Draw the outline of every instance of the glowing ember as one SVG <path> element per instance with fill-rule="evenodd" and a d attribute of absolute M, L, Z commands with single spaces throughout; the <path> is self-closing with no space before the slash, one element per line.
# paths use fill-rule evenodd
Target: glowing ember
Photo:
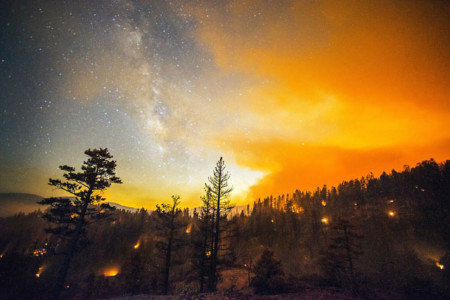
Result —
<path fill-rule="evenodd" d="M 394 200 L 390 200 L 387 202 L 391 203 L 394 203 Z"/>
<path fill-rule="evenodd" d="M 38 279 L 41 275 L 44 269 L 44 266 L 40 266 L 42 267 L 39 267 L 38 271 L 35 275 Z"/>
<path fill-rule="evenodd" d="M 444 265 L 443 265 L 438 262 L 437 261 L 435 265 L 442 270 L 444 269 Z"/>
<path fill-rule="evenodd" d="M 274 223 L 274 219 L 271 219 L 271 222 Z"/>
<path fill-rule="evenodd" d="M 107 277 L 112 277 L 116 276 L 119 272 L 119 269 L 114 267 L 110 268 L 109 268 L 104 271 L 104 276 Z"/>
<path fill-rule="evenodd" d="M 3 258 L 4 254 L 0 254 L 0 259 Z"/>
<path fill-rule="evenodd" d="M 77 214 L 73 214 L 70 216 L 72 219 L 77 217 Z"/>
<path fill-rule="evenodd" d="M 42 256 L 46 254 L 47 252 L 45 248 L 40 248 L 42 249 L 37 249 L 33 251 L 33 255 L 36 256 Z"/>
<path fill-rule="evenodd" d="M 190 234 L 192 226 L 192 223 L 188 225 L 185 232 L 188 234 Z"/>
<path fill-rule="evenodd" d="M 207 257 L 210 257 L 211 255 L 211 251 L 207 250 L 209 251 L 205 251 L 207 252 L 205 253 Z"/>
<path fill-rule="evenodd" d="M 322 218 L 321 221 L 322 223 L 327 224 L 328 222 L 328 218 Z"/>
<path fill-rule="evenodd" d="M 138 249 L 140 246 L 140 241 L 138 241 L 134 246 L 133 245 L 134 249 Z"/>
<path fill-rule="evenodd" d="M 321 201 L 322 206 L 324 206 L 324 208 L 327 204 L 328 203 L 324 200 Z"/>
<path fill-rule="evenodd" d="M 388 213 L 390 217 L 394 217 L 396 213 L 393 211 L 389 211 L 389 213 Z"/>

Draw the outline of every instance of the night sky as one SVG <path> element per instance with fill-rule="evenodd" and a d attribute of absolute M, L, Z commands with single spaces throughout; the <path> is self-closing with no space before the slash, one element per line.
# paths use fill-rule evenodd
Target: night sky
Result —
<path fill-rule="evenodd" d="M 218 159 L 223 156 L 231 174 L 234 203 L 241 204 L 259 197 L 338 183 L 343 180 L 410 165 L 432 157 L 438 161 L 450 159 L 450 6 L 447 1 L 249 1 L 2 1 L 0 9 L 0 192 L 24 192 L 48 196 L 62 194 L 47 185 L 48 177 L 61 178 L 58 165 L 67 164 L 79 168 L 87 148 L 107 147 L 118 162 L 117 172 L 125 184 L 110 189 L 106 194 L 108 200 L 126 205 L 150 208 L 174 194 L 180 194 L 185 205 L 198 205 L 203 186 Z"/>

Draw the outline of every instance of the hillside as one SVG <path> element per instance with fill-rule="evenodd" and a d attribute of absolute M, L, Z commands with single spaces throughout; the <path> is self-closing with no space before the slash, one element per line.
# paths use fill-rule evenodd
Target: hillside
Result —
<path fill-rule="evenodd" d="M 0 193 L 0 217 L 5 217 L 12 216 L 19 213 L 23 213 L 27 214 L 39 210 L 44 208 L 40 205 L 36 203 L 45 198 L 38 195 L 33 194 L 21 193 Z M 135 212 L 139 210 L 138 208 L 130 207 L 121 205 L 117 203 L 111 202 L 106 202 L 117 209 L 126 210 L 126 211 Z"/>
<path fill-rule="evenodd" d="M 30 213 L 43 207 L 36 203 L 44 198 L 36 194 L 14 193 L 0 193 L 0 217 L 5 217 L 14 215 L 20 213 Z"/>

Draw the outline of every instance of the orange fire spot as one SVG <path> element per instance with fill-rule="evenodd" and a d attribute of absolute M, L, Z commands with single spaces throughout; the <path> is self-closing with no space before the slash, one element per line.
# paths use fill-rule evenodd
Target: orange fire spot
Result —
<path fill-rule="evenodd" d="M 38 268 L 38 271 L 35 275 L 38 279 L 41 275 L 44 269 L 44 266 L 42 266 Z"/>
<path fill-rule="evenodd" d="M 438 262 L 437 261 L 435 265 L 442 270 L 444 269 L 444 265 L 443 265 Z"/>
<path fill-rule="evenodd" d="M 192 226 L 192 223 L 188 225 L 185 232 L 188 234 L 190 234 Z"/>
<path fill-rule="evenodd" d="M 388 213 L 390 217 L 394 217 L 396 213 L 393 211 L 389 211 L 389 213 Z"/>
<path fill-rule="evenodd" d="M 327 224 L 328 224 L 328 218 L 322 218 L 321 221 L 322 223 Z"/>
<path fill-rule="evenodd" d="M 113 267 L 105 269 L 104 273 L 103 273 L 105 277 L 112 277 L 116 276 L 119 272 L 119 269 L 116 267 Z"/>
<path fill-rule="evenodd" d="M 140 241 L 138 241 L 134 246 L 133 245 L 134 249 L 138 249 L 140 246 Z"/>

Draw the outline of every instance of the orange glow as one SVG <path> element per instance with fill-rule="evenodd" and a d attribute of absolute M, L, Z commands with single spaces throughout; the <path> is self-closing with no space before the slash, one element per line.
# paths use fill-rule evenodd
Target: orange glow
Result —
<path fill-rule="evenodd" d="M 138 123 L 162 157 L 176 156 L 170 166 L 149 158 L 130 160 L 127 153 L 117 153 L 118 164 L 127 183 L 107 190 L 104 196 L 110 201 L 129 206 L 152 209 L 159 200 L 169 196 L 175 182 L 179 182 L 180 191 L 190 208 L 199 206 L 203 183 L 219 153 L 223 154 L 231 173 L 230 185 L 246 181 L 241 195 L 233 194 L 233 202 L 238 196 L 243 199 L 239 205 L 272 195 L 291 193 L 298 189 L 314 191 L 317 187 L 337 185 L 343 181 L 362 177 L 372 172 L 377 177 L 384 171 L 397 170 L 432 157 L 439 162 L 450 158 L 450 77 L 448 5 L 445 1 L 365 1 L 272 1 L 277 4 L 268 5 L 269 1 L 230 1 L 183 1 L 183 16 L 196 25 L 182 30 L 209 63 L 196 70 L 185 69 L 180 74 L 196 74 L 196 79 L 188 93 L 176 84 L 167 99 L 176 99 L 163 104 L 173 111 L 173 118 L 155 118 L 153 104 L 147 101 L 155 96 L 144 74 L 153 73 L 146 59 L 142 60 L 141 68 L 121 64 L 122 59 L 95 70 L 115 85 L 139 92 L 128 100 L 140 113 L 129 118 L 142 119 L 146 124 Z M 85 94 L 92 100 L 101 95 L 104 85 L 86 75 L 93 68 L 84 61 L 74 76 L 69 75 L 60 88 L 81 100 Z M 196 163 L 196 157 L 201 157 L 203 162 L 194 168 L 200 172 L 190 172 Z M 175 176 L 174 170 L 189 170 L 189 174 L 181 172 Z M 119 44 L 128 45 L 133 39 L 128 38 Z M 184 146 L 182 150 L 172 148 L 171 144 Z M 242 169 L 255 176 L 245 176 Z M 194 120 L 194 126 L 183 126 Z"/>
<path fill-rule="evenodd" d="M 328 224 L 328 218 L 322 218 L 321 221 L 322 223 L 327 224 Z"/>
<path fill-rule="evenodd" d="M 134 246 L 133 245 L 134 249 L 138 249 L 140 246 L 140 241 L 138 241 Z"/>
<path fill-rule="evenodd" d="M 106 269 L 105 269 L 104 273 L 103 273 L 105 277 L 113 277 L 117 275 L 118 275 L 119 271 L 119 268 L 115 267 L 111 267 Z"/>
<path fill-rule="evenodd" d="M 291 211 L 295 213 L 302 213 L 304 212 L 304 208 L 300 206 L 293 205 L 292 207 L 291 205 Z"/>
<path fill-rule="evenodd" d="M 224 72 L 237 72 L 268 80 L 262 85 L 253 85 L 243 89 L 238 105 L 243 124 L 238 128 L 231 127 L 218 137 L 215 146 L 219 149 L 227 148 L 241 166 L 265 172 L 266 176 L 250 188 L 253 198 L 292 192 L 298 189 L 313 189 L 324 184 L 337 185 L 343 180 L 358 178 L 372 172 L 377 176 L 384 170 L 401 170 L 404 164 L 412 165 L 433 156 L 438 162 L 449 158 L 450 152 L 449 112 L 450 82 L 447 59 L 449 40 L 445 37 L 448 19 L 443 8 L 429 3 L 401 4 L 385 1 L 376 6 L 363 2 L 345 2 L 325 1 L 319 4 L 306 1 L 293 1 L 286 7 L 268 11 L 261 1 L 246 2 L 230 1 L 224 10 L 216 9 L 212 3 L 191 7 L 192 15 L 200 20 L 195 33 L 200 43 L 207 46 L 217 66 Z M 382 21 L 388 15 L 399 26 L 391 26 Z M 265 11 L 263 18 L 254 18 L 253 11 Z M 208 7 L 209 18 L 203 18 L 204 6 Z M 248 128 L 252 134 L 243 133 L 242 127 Z"/>
<path fill-rule="evenodd" d="M 188 225 L 185 232 L 188 234 L 190 234 L 192 226 L 192 223 Z"/>
<path fill-rule="evenodd" d="M 34 275 L 38 278 L 39 278 L 44 270 L 45 268 L 46 267 L 42 266 L 38 268 L 38 272 Z"/>
<path fill-rule="evenodd" d="M 321 201 L 322 206 L 324 206 L 324 208 L 327 204 L 328 203 L 324 200 Z"/>
<path fill-rule="evenodd" d="M 388 213 L 390 217 L 393 217 L 397 214 L 393 211 L 389 211 L 389 213 Z"/>
<path fill-rule="evenodd" d="M 443 265 L 438 262 L 437 261 L 435 265 L 442 270 L 444 269 L 444 265 Z"/>

